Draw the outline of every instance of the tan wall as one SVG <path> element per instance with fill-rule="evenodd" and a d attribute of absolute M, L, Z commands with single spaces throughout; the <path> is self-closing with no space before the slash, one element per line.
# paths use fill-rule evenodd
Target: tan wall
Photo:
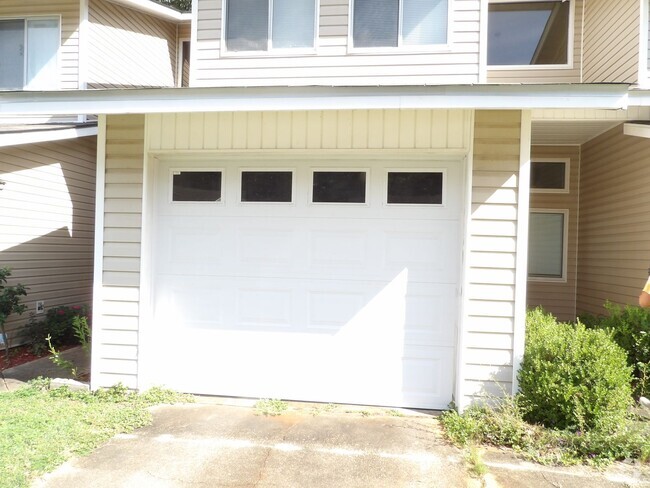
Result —
<path fill-rule="evenodd" d="M 574 320 L 576 316 L 576 304 L 575 300 L 577 277 L 578 208 L 579 194 L 580 160 L 580 146 L 533 146 L 531 150 L 531 161 L 542 161 L 546 158 L 557 159 L 568 159 L 570 167 L 569 182 L 569 193 L 530 193 L 530 209 L 553 209 L 568 210 L 567 278 L 565 282 L 533 280 L 528 280 L 527 293 L 527 307 L 532 308 L 540 305 L 563 321 Z"/>
<path fill-rule="evenodd" d="M 7 182 L 0 190 L 0 267 L 9 266 L 12 270 L 10 284 L 21 283 L 29 287 L 28 295 L 22 301 L 29 307 L 23 317 L 12 317 L 8 323 L 8 330 L 14 346 L 26 341 L 23 328 L 30 313 L 36 312 L 36 300 L 45 300 L 45 309 L 63 305 L 91 305 L 92 299 L 94 214 L 96 137 L 77 139 L 0 148 L 0 180 Z"/>
<path fill-rule="evenodd" d="M 132 87 L 165 87 L 174 86 L 177 66 L 177 25 L 171 22 L 167 22 L 150 15 L 103 0 L 89 0 L 89 11 L 88 84 L 89 88 Z"/>
<path fill-rule="evenodd" d="M 584 145 L 582 150 L 578 252 L 580 257 L 578 265 L 577 312 L 601 313 L 603 303 L 607 300 L 623 304 L 635 304 L 647 277 L 647 270 L 650 265 L 650 220 L 648 216 L 648 190 L 650 186 L 650 139 L 623 135 L 623 124 Z"/>
<path fill-rule="evenodd" d="M 451 49 L 442 48 L 434 52 L 409 52 L 399 49 L 393 55 L 385 50 L 370 54 L 349 54 L 348 35 L 349 0 L 320 0 L 319 31 L 315 53 L 299 55 L 257 54 L 253 56 L 240 56 L 232 53 L 226 56 L 221 55 L 222 29 L 222 6 L 225 0 L 197 0 L 198 17 L 194 64 L 193 86 L 307 85 L 353 85 L 402 84 L 406 85 L 472 83 L 478 82 L 479 48 L 479 24 L 480 0 L 455 0 L 450 3 L 452 10 L 451 15 L 454 20 L 450 34 Z"/>
<path fill-rule="evenodd" d="M 61 16 L 61 44 L 59 58 L 60 89 L 79 89 L 79 23 L 80 7 L 79 0 L 1 0 L 0 5 L 0 18 L 5 17 L 52 16 Z"/>
<path fill-rule="evenodd" d="M 137 372 L 140 283 L 140 238 L 142 223 L 142 192 L 144 153 L 144 115 L 115 115 L 106 117 L 103 251 L 101 289 L 96 291 L 100 312 L 94 317 L 92 373 L 92 388 L 110 386 L 120 382 L 130 388 L 137 388 Z"/>
<path fill-rule="evenodd" d="M 505 69 L 493 70 L 488 69 L 488 83 L 571 83 L 577 83 L 581 81 L 582 43 L 582 29 L 585 0 L 575 0 L 574 15 L 573 56 L 573 63 L 571 67 L 559 69 L 535 68 L 530 68 L 515 70 L 509 70 Z"/>
<path fill-rule="evenodd" d="M 640 39 L 640 22 L 641 8 L 639 0 L 589 0 L 585 14 L 584 47 L 584 64 L 583 79 L 585 83 L 606 82 L 623 82 L 634 83 L 638 81 L 638 74 Z"/>
<path fill-rule="evenodd" d="M 474 134 L 472 202 L 469 240 L 466 245 L 468 254 L 465 323 L 464 347 L 461 353 L 461 372 L 465 377 L 461 385 L 461 396 L 456 403 L 463 406 L 486 395 L 498 395 L 512 390 L 514 329 L 515 318 L 516 252 L 517 241 L 518 181 L 520 161 L 521 111 L 477 111 L 475 115 Z"/>

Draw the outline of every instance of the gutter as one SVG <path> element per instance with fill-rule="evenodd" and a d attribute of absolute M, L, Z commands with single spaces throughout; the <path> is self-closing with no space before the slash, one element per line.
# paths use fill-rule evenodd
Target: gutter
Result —
<path fill-rule="evenodd" d="M 192 18 L 191 13 L 184 13 L 169 7 L 147 0 L 107 0 L 113 3 L 137 10 L 173 22 L 190 22 Z"/>
<path fill-rule="evenodd" d="M 630 95 L 628 85 L 606 84 L 555 85 L 544 84 L 540 85 L 464 85 L 442 86 L 379 86 L 330 87 L 321 86 L 295 87 L 161 88 L 90 90 L 52 91 L 18 91 L 0 92 L 0 115 L 21 115 L 54 113 L 64 115 L 89 114 L 122 114 L 241 111 L 269 111 L 353 109 L 511 109 L 515 110 L 555 108 L 570 109 L 627 109 Z M 650 93 L 646 100 L 650 106 Z"/>

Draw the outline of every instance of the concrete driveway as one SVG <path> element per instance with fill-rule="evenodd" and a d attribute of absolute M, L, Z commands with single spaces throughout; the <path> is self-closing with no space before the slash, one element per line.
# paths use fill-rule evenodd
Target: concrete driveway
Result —
<path fill-rule="evenodd" d="M 34 487 L 148 487 L 238 487 L 328 488 L 473 487 L 625 488 L 650 486 L 650 473 L 647 468 L 619 463 L 602 472 L 587 467 L 553 468 L 520 461 L 507 451 L 489 450 L 483 454 L 488 473 L 482 480 L 469 478 L 464 453 L 446 443 L 435 416 L 424 413 L 375 408 L 294 403 L 279 416 L 265 416 L 252 407 L 253 401 L 236 401 L 240 405 L 216 404 L 215 400 L 203 399 L 205 403 L 155 407 L 153 424 L 132 434 L 118 436 L 86 457 L 74 459 L 34 483 Z"/>

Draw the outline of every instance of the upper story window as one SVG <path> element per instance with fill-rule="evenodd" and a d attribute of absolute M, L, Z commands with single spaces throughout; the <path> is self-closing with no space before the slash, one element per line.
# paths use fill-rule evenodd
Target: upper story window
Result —
<path fill-rule="evenodd" d="M 399 47 L 406 46 L 421 46 L 447 43 L 448 17 L 448 0 L 353 0 L 353 44 L 355 48 Z"/>
<path fill-rule="evenodd" d="M 226 17 L 225 34 L 226 50 L 231 51 L 267 51 L 275 49 L 313 48 L 315 40 L 316 12 L 316 0 L 226 0 Z"/>
<path fill-rule="evenodd" d="M 554 1 L 527 1 L 490 3 L 488 10 L 488 65 L 495 66 L 567 65 L 569 61 L 569 40 L 571 9 L 570 0 L 556 0 Z"/>
<path fill-rule="evenodd" d="M 58 89 L 57 59 L 60 37 L 59 20 L 54 18 L 31 18 L 23 19 L 0 20 L 0 89 Z"/>

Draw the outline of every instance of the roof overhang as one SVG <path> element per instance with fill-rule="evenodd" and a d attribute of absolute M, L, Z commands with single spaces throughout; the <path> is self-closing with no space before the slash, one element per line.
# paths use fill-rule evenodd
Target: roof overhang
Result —
<path fill-rule="evenodd" d="M 176 22 L 191 21 L 191 13 L 183 13 L 176 10 L 154 2 L 150 0 L 107 0 L 113 3 L 137 10 L 160 18 L 166 20 Z"/>
<path fill-rule="evenodd" d="M 628 122 L 624 124 L 624 134 L 627 135 L 645 138 L 650 138 L 650 123 L 646 121 L 634 121 L 632 122 Z"/>
<path fill-rule="evenodd" d="M 606 84 L 547 85 L 475 85 L 427 86 L 287 87 L 201 88 L 161 88 L 34 92 L 22 91 L 0 92 L 0 114 L 21 115 L 53 113 L 65 115 L 86 114 L 170 113 L 177 112 L 322 110 L 363 109 L 521 109 L 556 108 L 627 109 L 629 101 L 628 85 Z"/>
<path fill-rule="evenodd" d="M 25 127 L 20 130 L 16 130 L 0 132 L 0 147 L 6 147 L 27 144 L 47 142 L 74 139 L 82 137 L 96 136 L 98 132 L 97 124 L 89 126 L 87 125 L 80 127 L 68 127 L 45 126 L 30 128 Z"/>

